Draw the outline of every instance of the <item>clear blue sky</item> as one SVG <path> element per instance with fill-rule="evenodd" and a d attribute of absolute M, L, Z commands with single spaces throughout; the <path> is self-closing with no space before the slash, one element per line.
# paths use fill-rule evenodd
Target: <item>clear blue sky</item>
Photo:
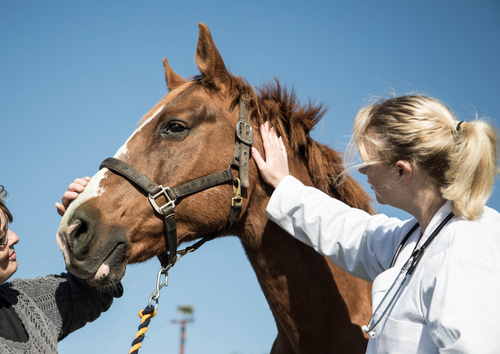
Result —
<path fill-rule="evenodd" d="M 73 178 L 95 174 L 102 159 L 113 155 L 135 128 L 138 121 L 166 92 L 161 59 L 166 56 L 176 72 L 185 77 L 198 74 L 194 59 L 199 21 L 207 24 L 228 68 L 256 86 L 276 76 L 286 85 L 294 87 L 302 101 L 322 102 L 330 109 L 313 134 L 316 139 L 340 150 L 345 148 L 356 112 L 367 99 L 395 91 L 400 94 L 418 90 L 443 100 L 463 120 L 474 119 L 475 114 L 489 117 L 498 125 L 500 121 L 500 3 L 496 1 L 281 1 L 91 1 L 0 1 L 0 114 L 2 126 L 0 141 L 1 160 L 0 181 L 10 193 L 8 204 L 15 217 L 12 227 L 22 239 L 16 249 L 20 266 L 16 277 L 26 278 L 64 271 L 64 262 L 54 239 L 59 222 L 54 205 Z M 276 334 L 274 321 L 238 239 L 230 237 L 214 241 L 184 259 L 170 271 L 170 285 L 162 291 L 158 316 L 153 319 L 141 353 L 178 352 L 179 327 L 169 322 L 175 318 L 177 305 L 191 304 L 196 308 L 196 322 L 188 327 L 186 354 L 268 354 Z M 62 354 L 127 353 L 139 324 L 138 311 L 144 307 L 155 286 L 158 261 L 153 259 L 145 264 L 130 266 L 123 280 L 125 294 L 100 318 L 61 342 L 59 347 Z M 489 205 L 500 211 L 498 184 Z M 389 208 L 378 208 L 389 215 L 404 218 L 404 214 Z M 354 176 L 366 187 L 365 178 Z"/>

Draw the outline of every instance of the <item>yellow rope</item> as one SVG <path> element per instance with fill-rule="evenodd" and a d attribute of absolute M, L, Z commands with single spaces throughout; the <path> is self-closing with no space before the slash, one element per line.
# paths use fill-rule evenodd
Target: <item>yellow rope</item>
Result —
<path fill-rule="evenodd" d="M 129 354 L 137 354 L 140 347 L 141 349 L 142 341 L 144 338 L 144 334 L 147 332 L 150 318 L 152 318 L 156 316 L 156 309 L 155 309 L 151 312 L 144 314 L 145 308 L 138 313 L 141 318 L 141 325 L 139 326 L 139 330 L 136 336 L 135 335 L 135 339 L 132 343 L 132 347 L 129 352 Z"/>

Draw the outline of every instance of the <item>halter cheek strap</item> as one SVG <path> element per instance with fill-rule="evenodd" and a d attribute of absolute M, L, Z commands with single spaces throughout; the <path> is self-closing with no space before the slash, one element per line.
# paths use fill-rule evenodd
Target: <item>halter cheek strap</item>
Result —
<path fill-rule="evenodd" d="M 239 168 L 239 177 L 241 181 L 241 186 L 244 188 L 249 188 L 249 178 L 248 169 L 250 149 L 253 143 L 253 128 L 248 122 L 248 110 L 243 101 L 244 97 L 243 95 L 240 102 L 238 122 L 236 128 L 236 135 L 237 137 L 233 159 L 231 163 L 231 166 Z"/>

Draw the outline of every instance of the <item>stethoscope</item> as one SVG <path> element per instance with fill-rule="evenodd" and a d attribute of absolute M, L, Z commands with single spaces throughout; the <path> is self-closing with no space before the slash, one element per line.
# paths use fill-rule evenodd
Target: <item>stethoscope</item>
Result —
<path fill-rule="evenodd" d="M 395 301 L 398 297 L 402 289 L 415 270 L 425 251 L 428 246 L 448 222 L 454 215 L 451 211 L 448 215 L 433 232 L 422 246 L 418 249 L 414 250 L 407 262 L 405 263 L 400 272 L 383 298 L 369 320 L 368 325 L 362 326 L 362 330 L 372 338 L 376 337 L 374 330 L 384 317 L 387 312 L 392 306 Z M 373 323 L 375 314 L 376 314 L 397 282 L 401 275 L 405 274 L 403 280 L 399 286 L 377 321 Z M 403 239 L 398 247 L 394 256 L 391 262 L 390 269 L 394 266 L 401 250 L 412 234 L 420 226 L 417 222 Z"/>

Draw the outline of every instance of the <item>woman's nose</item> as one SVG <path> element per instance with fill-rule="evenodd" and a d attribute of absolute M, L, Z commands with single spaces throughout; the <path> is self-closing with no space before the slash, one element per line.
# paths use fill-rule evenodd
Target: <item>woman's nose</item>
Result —
<path fill-rule="evenodd" d="M 367 168 L 367 166 L 363 166 L 365 167 L 362 167 L 358 169 L 359 173 L 363 174 L 364 175 L 368 174 L 367 173 L 368 166 Z"/>
<path fill-rule="evenodd" d="M 9 246 L 12 246 L 18 243 L 19 242 L 19 238 L 17 234 L 13 231 L 10 229 L 9 228 L 7 238 L 8 236 L 8 242 Z"/>

